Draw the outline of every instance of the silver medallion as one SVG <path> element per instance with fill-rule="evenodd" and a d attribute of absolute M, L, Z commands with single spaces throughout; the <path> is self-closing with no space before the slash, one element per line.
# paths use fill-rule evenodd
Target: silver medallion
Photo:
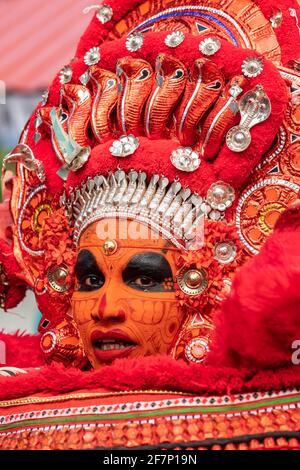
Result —
<path fill-rule="evenodd" d="M 142 33 L 133 33 L 128 36 L 126 42 L 126 47 L 129 52 L 135 52 L 139 50 L 142 46 L 144 42 L 144 37 Z"/>
<path fill-rule="evenodd" d="M 229 130 L 226 136 L 226 143 L 229 149 L 235 152 L 241 152 L 247 149 L 249 146 L 251 142 L 251 135 L 249 129 L 241 127 L 242 126 L 235 126 Z"/>
<path fill-rule="evenodd" d="M 108 22 L 112 19 L 113 15 L 113 11 L 111 7 L 108 5 L 102 5 L 98 10 L 96 14 L 97 19 L 103 24 L 107 23 Z"/>
<path fill-rule="evenodd" d="M 217 38 L 212 37 L 208 37 L 203 40 L 199 45 L 199 49 L 202 53 L 203 54 L 209 56 L 213 55 L 220 50 L 221 46 L 221 41 Z"/>
<path fill-rule="evenodd" d="M 222 181 L 220 181 L 211 185 L 207 193 L 206 200 L 207 204 L 214 210 L 223 212 L 232 205 L 233 201 L 234 201 L 235 197 L 234 189 L 228 184 Z M 217 214 L 215 214 L 215 217 L 211 217 L 212 213 L 210 212 L 209 216 L 214 219 L 218 220 Z"/>
<path fill-rule="evenodd" d="M 262 58 L 256 57 L 248 57 L 243 61 L 242 66 L 242 71 L 243 75 L 249 78 L 254 78 L 260 75 L 263 71 L 263 62 Z"/>
<path fill-rule="evenodd" d="M 68 65 L 66 65 L 61 71 L 59 75 L 59 79 L 61 84 L 66 84 L 70 82 L 72 78 L 72 68 Z"/>
<path fill-rule="evenodd" d="M 194 151 L 191 147 L 179 147 L 173 151 L 170 157 L 172 165 L 179 170 L 186 172 L 192 172 L 198 169 L 200 165 L 201 161 L 198 153 Z"/>
<path fill-rule="evenodd" d="M 89 66 L 96 65 L 100 60 L 100 48 L 98 47 L 93 47 L 88 51 L 87 51 L 84 57 L 84 63 Z"/>
<path fill-rule="evenodd" d="M 231 241 L 223 241 L 217 243 L 214 248 L 214 256 L 217 261 L 221 264 L 223 265 L 231 263 L 235 258 L 237 253 L 237 250 L 235 244 Z"/>
<path fill-rule="evenodd" d="M 167 36 L 165 39 L 165 43 L 168 47 L 173 48 L 177 47 L 178 46 L 183 42 L 185 38 L 185 34 L 179 30 L 168 35 Z"/>

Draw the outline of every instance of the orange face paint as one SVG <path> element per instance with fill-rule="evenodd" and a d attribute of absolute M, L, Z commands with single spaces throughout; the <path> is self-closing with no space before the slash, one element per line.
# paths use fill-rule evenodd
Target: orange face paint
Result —
<path fill-rule="evenodd" d="M 176 249 L 166 240 L 154 233 L 146 226 L 134 221 L 106 219 L 89 226 L 80 239 L 78 260 L 76 273 L 77 282 L 72 301 L 72 307 L 74 318 L 78 326 L 85 351 L 93 367 L 98 368 L 120 357 L 134 357 L 168 353 L 172 346 L 182 323 L 184 314 L 176 299 L 173 284 L 176 270 L 175 263 Z M 109 230 L 112 226 L 114 233 Z"/>

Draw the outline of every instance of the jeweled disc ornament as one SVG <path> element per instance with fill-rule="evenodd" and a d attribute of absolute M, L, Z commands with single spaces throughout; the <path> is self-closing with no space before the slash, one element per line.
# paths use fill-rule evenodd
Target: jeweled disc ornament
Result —
<path fill-rule="evenodd" d="M 51 287 L 56 291 L 60 293 L 66 292 L 70 287 L 70 286 L 67 282 L 67 278 L 69 274 L 69 273 L 66 267 L 62 265 L 63 266 L 55 266 L 51 268 L 48 272 L 47 277 L 48 275 L 48 281 Z"/>
<path fill-rule="evenodd" d="M 229 149 L 235 152 L 242 152 L 248 148 L 251 142 L 251 135 L 249 129 L 238 126 L 234 126 L 233 128 L 229 130 L 226 136 L 226 143 Z"/>
<path fill-rule="evenodd" d="M 103 245 L 103 251 L 106 256 L 110 256 L 114 254 L 117 250 L 118 249 L 118 245 L 116 241 L 117 240 L 106 240 Z"/>
<path fill-rule="evenodd" d="M 208 286 L 208 282 L 206 272 L 204 268 L 198 269 L 195 268 L 187 269 L 184 266 L 179 272 L 177 276 L 177 281 L 178 285 L 182 291 L 186 294 L 190 296 L 200 295 L 201 293 L 205 291 Z"/>
<path fill-rule="evenodd" d="M 231 206 L 235 198 L 235 194 L 233 188 L 228 184 L 224 182 L 220 181 L 221 182 L 214 183 L 208 190 L 206 198 L 206 202 L 210 205 L 212 209 L 219 211 L 224 211 Z"/>
<path fill-rule="evenodd" d="M 61 70 L 59 77 L 60 77 L 60 83 L 62 84 L 66 84 L 70 82 L 72 78 L 72 73 L 73 75 L 72 68 L 68 65 Z"/>
<path fill-rule="evenodd" d="M 207 354 L 209 350 L 208 343 L 206 339 L 204 338 L 194 338 L 196 339 L 193 339 L 186 345 L 185 350 L 185 354 L 188 361 L 196 363 L 202 363 Z"/>
<path fill-rule="evenodd" d="M 259 57 L 248 57 L 243 61 L 242 68 L 243 75 L 249 78 L 254 78 L 260 75 L 263 71 L 263 62 L 261 58 Z"/>

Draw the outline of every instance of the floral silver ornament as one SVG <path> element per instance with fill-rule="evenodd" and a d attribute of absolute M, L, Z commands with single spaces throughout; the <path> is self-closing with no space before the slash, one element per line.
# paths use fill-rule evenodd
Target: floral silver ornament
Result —
<path fill-rule="evenodd" d="M 219 242 L 215 245 L 214 250 L 214 256 L 215 258 L 220 264 L 225 265 L 230 263 L 235 259 L 237 252 L 236 245 L 231 241 L 228 240 L 226 241 Z"/>
<path fill-rule="evenodd" d="M 96 65 L 100 60 L 100 48 L 98 47 L 93 47 L 88 51 L 87 51 L 84 57 L 84 63 L 89 66 Z"/>
<path fill-rule="evenodd" d="M 234 189 L 228 184 L 224 182 L 220 181 L 211 185 L 207 193 L 206 201 L 210 206 L 214 210 L 223 212 L 232 205 L 233 201 L 234 201 L 235 197 Z"/>
<path fill-rule="evenodd" d="M 193 151 L 193 149 L 189 147 L 179 147 L 173 151 L 170 157 L 172 165 L 179 170 L 187 172 L 192 172 L 198 169 L 200 165 L 201 161 L 197 152 Z"/>
<path fill-rule="evenodd" d="M 61 84 L 66 84 L 70 82 L 71 81 L 73 72 L 71 67 L 68 65 L 61 70 L 61 71 L 59 75 L 59 79 Z"/>
<path fill-rule="evenodd" d="M 113 9 L 108 5 L 102 5 L 98 10 L 96 14 L 97 19 L 103 24 L 107 23 L 108 22 L 112 19 L 113 15 Z"/>
<path fill-rule="evenodd" d="M 242 66 L 242 71 L 243 75 L 250 78 L 254 78 L 260 75 L 263 71 L 263 62 L 261 58 L 257 57 L 248 57 L 243 61 Z"/>
<path fill-rule="evenodd" d="M 133 33 L 128 36 L 126 42 L 126 47 L 129 52 L 135 52 L 139 50 L 142 46 L 144 42 L 144 37 L 142 33 Z"/>
<path fill-rule="evenodd" d="M 120 157 L 126 157 L 133 154 L 139 146 L 139 139 L 132 135 L 124 136 L 126 135 L 122 136 L 117 140 L 115 140 L 110 148 L 110 151 L 113 156 Z"/>
<path fill-rule="evenodd" d="M 165 39 L 165 43 L 168 47 L 173 48 L 177 47 L 178 46 L 183 42 L 185 38 L 185 34 L 179 30 L 168 35 L 167 36 Z"/>
<path fill-rule="evenodd" d="M 199 49 L 202 53 L 203 54 L 209 56 L 213 55 L 220 50 L 221 46 L 221 42 L 218 38 L 208 37 L 203 40 L 199 45 Z"/>

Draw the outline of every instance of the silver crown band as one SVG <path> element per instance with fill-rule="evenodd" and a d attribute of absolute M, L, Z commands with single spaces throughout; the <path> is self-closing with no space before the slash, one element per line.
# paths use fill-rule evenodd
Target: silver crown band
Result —
<path fill-rule="evenodd" d="M 122 170 L 118 170 L 105 177 L 99 174 L 93 178 L 89 177 L 81 186 L 70 190 L 69 195 L 65 193 L 61 196 L 60 201 L 71 223 L 74 227 L 74 242 L 78 244 L 81 234 L 90 224 L 105 218 L 114 218 L 133 219 L 149 226 L 168 239 L 177 247 L 181 249 L 189 248 L 196 242 L 204 216 L 209 216 L 216 213 L 215 207 L 210 198 L 206 201 L 200 196 L 186 188 L 183 188 L 178 180 L 170 182 L 166 177 L 154 174 L 148 182 L 146 172 L 138 172 L 134 170 L 126 173 Z M 232 188 L 220 182 L 214 184 L 209 190 L 210 195 L 216 189 L 221 188 L 221 195 L 226 198 L 227 186 L 230 197 L 224 205 L 224 210 L 219 212 L 219 220 L 223 218 L 225 209 L 232 204 Z M 220 191 L 215 191 L 220 198 Z"/>

